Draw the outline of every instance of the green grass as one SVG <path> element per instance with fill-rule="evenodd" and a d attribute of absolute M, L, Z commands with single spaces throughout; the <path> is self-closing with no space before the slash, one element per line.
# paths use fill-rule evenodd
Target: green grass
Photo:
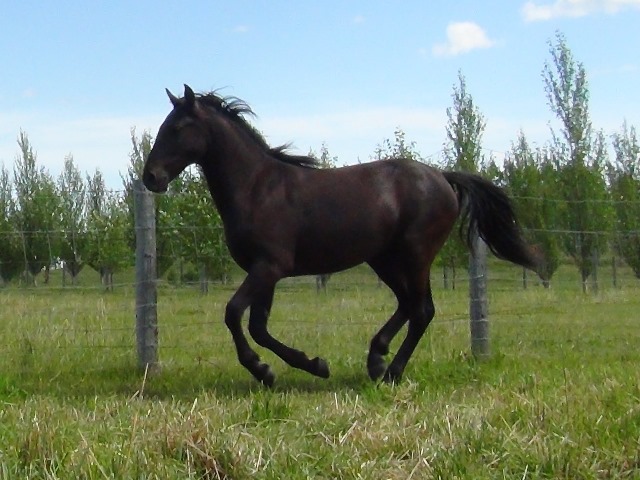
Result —
<path fill-rule="evenodd" d="M 523 291 L 518 269 L 494 265 L 490 282 L 491 358 L 478 363 L 469 355 L 468 298 L 464 281 L 453 291 L 443 291 L 434 277 L 437 315 L 406 371 L 404 381 L 397 386 L 373 385 L 366 376 L 365 362 L 369 339 L 395 308 L 392 296 L 361 268 L 331 278 L 327 294 L 317 294 L 310 278 L 284 282 L 277 291 L 270 326 L 272 333 L 285 342 L 328 360 L 333 375 L 326 381 L 290 368 L 269 352 L 257 350 L 276 372 L 276 386 L 271 390 L 262 389 L 237 362 L 231 339 L 222 321 L 224 306 L 235 286 L 211 286 L 208 296 L 199 295 L 194 288 L 162 288 L 159 295 L 160 371 L 148 377 L 136 370 L 133 289 L 125 286 L 110 294 L 94 288 L 7 288 L 0 293 L 0 478 L 60 478 L 349 479 L 640 478 L 640 373 L 639 284 L 627 275 L 614 290 L 603 273 L 598 294 L 584 295 L 571 267 L 563 267 L 551 291 L 532 285 Z"/>

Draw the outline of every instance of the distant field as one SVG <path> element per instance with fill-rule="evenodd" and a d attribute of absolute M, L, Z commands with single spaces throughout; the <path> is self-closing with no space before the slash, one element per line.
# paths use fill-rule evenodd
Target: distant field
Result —
<path fill-rule="evenodd" d="M 207 296 L 200 295 L 195 287 L 162 287 L 158 299 L 161 371 L 148 379 L 136 371 L 133 286 L 126 284 L 107 294 L 85 278 L 79 287 L 59 289 L 59 278 L 52 278 L 52 286 L 27 289 L 11 286 L 0 291 L 0 478 L 119 478 L 290 479 L 321 478 L 407 479 L 640 478 L 640 282 L 620 267 L 617 289 L 605 262 L 599 274 L 599 293 L 584 295 L 572 266 L 563 266 L 549 291 L 530 279 L 528 289 L 522 289 L 521 270 L 493 262 L 489 284 L 492 357 L 479 363 L 469 356 L 467 280 L 460 279 L 455 291 L 442 289 L 441 272 L 433 274 L 437 314 L 399 386 L 375 386 L 366 377 L 365 362 L 369 339 L 393 311 L 394 299 L 363 267 L 332 277 L 326 293 L 316 294 L 312 278 L 285 281 L 278 289 L 270 323 L 272 333 L 283 341 L 328 360 L 333 376 L 327 381 L 293 370 L 265 350 L 257 350 L 278 375 L 274 390 L 262 389 L 239 364 L 221 315 L 235 285 L 211 285 Z"/>

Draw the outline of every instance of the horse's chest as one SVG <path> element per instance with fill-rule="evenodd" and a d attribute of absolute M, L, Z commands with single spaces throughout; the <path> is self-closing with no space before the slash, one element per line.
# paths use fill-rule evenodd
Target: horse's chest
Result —
<path fill-rule="evenodd" d="M 237 229 L 225 229 L 225 233 L 228 247 L 230 253 L 235 262 L 244 270 L 248 270 L 255 260 L 256 254 L 255 242 L 253 240 L 251 235 L 247 232 L 238 231 Z"/>
<path fill-rule="evenodd" d="M 254 225 L 248 227 L 242 228 L 236 225 L 230 228 L 225 228 L 227 244 L 232 257 L 237 264 L 245 270 L 249 270 L 256 262 L 267 259 L 275 260 L 279 255 L 278 253 L 287 242 L 285 235 L 274 235 L 274 232 L 278 232 L 278 229 L 264 228 L 258 228 Z"/>

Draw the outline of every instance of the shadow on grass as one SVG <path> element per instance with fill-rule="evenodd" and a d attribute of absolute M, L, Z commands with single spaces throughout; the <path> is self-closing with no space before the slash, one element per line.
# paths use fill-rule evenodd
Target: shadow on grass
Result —
<path fill-rule="evenodd" d="M 189 400 L 205 393 L 223 398 L 230 398 L 249 395 L 257 391 L 268 389 L 252 378 L 250 374 L 240 367 L 232 367 L 225 371 L 199 366 L 182 367 L 176 366 L 161 368 L 159 372 L 145 376 L 135 365 L 122 364 L 88 371 L 77 369 L 58 370 L 46 368 L 13 374 L 0 375 L 0 400 L 7 401 L 17 400 L 35 396 L 46 396 L 60 398 L 77 398 L 101 396 L 143 397 L 148 398 Z M 278 392 L 316 393 L 349 390 L 358 391 L 373 384 L 364 372 L 338 371 L 328 379 L 320 379 L 302 372 L 283 369 L 271 391 Z"/>
<path fill-rule="evenodd" d="M 203 365 L 179 366 L 174 365 L 162 367 L 157 373 L 145 376 L 133 363 L 124 362 L 118 365 L 84 371 L 80 368 L 48 368 L 30 369 L 14 374 L 0 376 L 0 400 L 7 401 L 17 400 L 35 396 L 45 396 L 59 398 L 92 398 L 96 396 L 117 396 L 127 398 L 141 397 L 164 400 L 171 399 L 188 401 L 205 394 L 221 398 L 234 398 L 247 396 L 257 392 L 269 390 L 254 379 L 240 366 L 229 366 L 224 369 Z M 403 381 L 416 383 L 420 390 L 434 391 L 455 389 L 467 385 L 491 382 L 492 372 L 501 367 L 501 357 L 477 363 L 473 358 L 461 356 L 440 362 L 416 365 L 408 369 L 406 377 Z M 334 369 L 330 379 L 323 379 L 283 366 L 271 391 L 279 393 L 292 393 L 311 394 L 333 392 L 352 392 L 377 395 L 378 385 L 370 380 L 364 368 L 344 365 Z M 391 387 L 382 385 L 382 391 Z"/>

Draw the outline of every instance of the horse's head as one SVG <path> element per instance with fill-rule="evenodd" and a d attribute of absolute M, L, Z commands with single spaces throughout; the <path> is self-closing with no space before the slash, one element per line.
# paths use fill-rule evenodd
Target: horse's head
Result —
<path fill-rule="evenodd" d="M 148 189 L 154 192 L 165 192 L 170 182 L 174 179 L 189 165 L 201 162 L 207 151 L 208 144 L 206 124 L 204 120 L 205 112 L 199 104 L 193 91 L 189 86 L 185 85 L 184 98 L 175 97 L 168 89 L 167 93 L 172 104 L 173 108 L 160 127 L 152 149 L 149 154 L 143 169 L 143 182 Z"/>

